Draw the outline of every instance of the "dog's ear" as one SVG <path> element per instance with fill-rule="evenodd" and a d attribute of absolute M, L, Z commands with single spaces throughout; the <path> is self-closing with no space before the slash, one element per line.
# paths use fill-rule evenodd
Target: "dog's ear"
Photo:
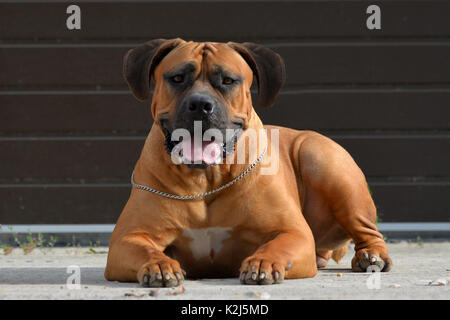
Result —
<path fill-rule="evenodd" d="M 123 61 L 123 75 L 130 89 L 136 98 L 142 101 L 149 99 L 151 77 L 155 68 L 168 53 L 184 41 L 178 38 L 169 40 L 163 39 L 157 39 L 149 41 L 135 48 L 128 51 L 125 55 Z"/>
<path fill-rule="evenodd" d="M 257 79 L 258 87 L 258 102 L 261 107 L 270 107 L 274 102 L 285 81 L 286 76 L 285 71 L 285 64 L 281 56 L 270 49 L 257 44 L 247 42 L 242 44 L 230 42 L 228 44 L 241 55 L 251 68 Z"/>

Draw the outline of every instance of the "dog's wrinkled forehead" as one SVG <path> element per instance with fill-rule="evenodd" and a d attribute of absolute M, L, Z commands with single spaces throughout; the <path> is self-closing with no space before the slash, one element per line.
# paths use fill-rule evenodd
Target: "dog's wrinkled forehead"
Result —
<path fill-rule="evenodd" d="M 154 78 L 156 82 L 162 79 L 165 73 L 175 71 L 181 69 L 187 65 L 191 65 L 195 67 L 195 76 L 214 71 L 218 68 L 222 68 L 229 72 L 243 77 L 245 81 L 251 84 L 253 77 L 253 73 L 251 68 L 238 52 L 225 43 L 203 42 L 194 42 L 190 41 L 180 45 L 170 52 L 160 63 L 156 68 L 154 74 Z"/>
<path fill-rule="evenodd" d="M 221 90 L 229 93 L 227 101 L 234 100 L 234 105 L 243 104 L 250 106 L 250 95 L 249 90 L 254 76 L 257 81 L 258 93 L 258 104 L 262 107 L 270 107 L 274 102 L 285 81 L 285 66 L 282 58 L 277 53 L 266 47 L 253 43 L 246 42 L 242 43 L 187 42 L 179 38 L 173 39 L 153 39 L 129 51 L 124 55 L 123 75 L 131 91 L 138 100 L 145 101 L 150 97 L 150 86 L 152 77 L 156 84 L 153 95 L 154 99 L 152 105 L 152 115 L 155 108 L 161 108 L 160 100 L 165 105 L 175 99 L 176 95 L 179 99 L 186 90 L 170 91 L 167 83 L 180 84 L 187 79 L 190 86 L 177 86 L 186 89 L 193 87 L 193 79 L 199 85 L 213 85 L 215 91 L 220 97 L 219 86 L 232 84 L 232 90 Z M 237 101 L 235 97 L 241 97 L 241 101 Z M 177 70 L 181 70 L 180 74 L 176 74 Z M 174 73 L 169 72 L 174 69 Z"/>

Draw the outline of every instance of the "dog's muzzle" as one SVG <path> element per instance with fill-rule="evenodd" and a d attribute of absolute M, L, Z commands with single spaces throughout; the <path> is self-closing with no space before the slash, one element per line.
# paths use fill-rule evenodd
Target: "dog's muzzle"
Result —
<path fill-rule="evenodd" d="M 225 106 L 220 103 L 212 96 L 206 92 L 198 92 L 190 95 L 183 99 L 178 108 L 173 122 L 169 119 L 166 120 L 160 119 L 161 126 L 165 135 L 165 143 L 167 152 L 171 155 L 173 161 L 178 164 L 184 163 L 191 167 L 200 168 L 205 168 L 211 165 L 223 163 L 223 159 L 234 153 L 235 145 L 242 130 L 243 122 L 236 121 L 230 123 Z"/>

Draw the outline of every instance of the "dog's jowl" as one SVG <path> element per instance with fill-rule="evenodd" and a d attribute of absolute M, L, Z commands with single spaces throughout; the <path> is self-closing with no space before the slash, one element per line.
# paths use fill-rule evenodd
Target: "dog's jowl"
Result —
<path fill-rule="evenodd" d="M 279 284 L 283 279 L 312 277 L 332 258 L 338 262 L 345 254 L 350 240 L 355 242 L 355 253 L 351 266 L 353 271 L 366 271 L 372 264 L 387 272 L 392 266 L 385 243 L 375 224 L 376 209 L 369 193 L 365 177 L 350 155 L 335 142 L 315 132 L 263 125 L 253 106 L 250 90 L 253 81 L 257 82 L 259 107 L 270 107 L 274 102 L 285 81 L 285 67 L 282 58 L 270 49 L 251 43 L 186 42 L 180 39 L 150 41 L 129 51 L 124 58 L 124 76 L 133 94 L 140 100 L 149 100 L 152 80 L 154 82 L 150 108 L 154 122 L 133 173 L 133 188 L 112 235 L 105 276 L 108 280 L 137 281 L 144 286 L 177 286 L 186 277 L 239 277 L 243 284 Z M 265 159 L 277 159 L 276 169 L 264 174 L 264 168 L 271 165 Z"/>

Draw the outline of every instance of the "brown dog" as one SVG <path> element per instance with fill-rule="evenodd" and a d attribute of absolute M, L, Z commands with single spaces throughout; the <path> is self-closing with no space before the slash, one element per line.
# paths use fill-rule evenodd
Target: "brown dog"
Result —
<path fill-rule="evenodd" d="M 216 193 L 191 200 L 175 199 L 134 187 L 112 235 L 105 275 L 107 280 L 136 281 L 145 286 L 176 286 L 183 280 L 185 272 L 192 277 L 230 277 L 239 275 L 243 284 L 273 284 L 288 278 L 314 277 L 318 267 L 324 267 L 330 258 L 339 261 L 347 251 L 349 240 L 354 239 L 356 252 L 352 262 L 352 271 L 365 271 L 370 265 L 386 272 L 392 267 L 385 243 L 375 224 L 376 210 L 363 174 L 349 154 L 333 141 L 317 133 L 263 125 L 252 106 L 250 90 L 254 75 L 257 79 L 259 104 L 265 108 L 273 103 L 285 80 L 284 63 L 280 56 L 269 49 L 250 43 L 202 43 L 160 39 L 148 42 L 128 52 L 124 59 L 124 75 L 133 94 L 140 100 L 147 100 L 150 93 L 150 78 L 154 78 L 155 84 L 151 108 L 154 122 L 134 171 L 135 183 L 175 195 L 196 195 L 224 186 L 252 166 L 239 181 Z M 173 142 L 173 133 L 180 128 L 195 134 L 194 121 L 201 122 L 203 135 L 208 128 L 220 133 L 231 132 L 231 136 L 218 142 L 213 138 L 194 147 L 195 141 Z M 269 164 L 254 162 L 258 158 L 269 158 L 278 160 L 278 170 L 271 174 L 262 174 Z M 268 134 L 254 136 L 249 133 L 266 129 Z M 174 163 L 174 151 L 184 162 Z M 253 138 L 257 147 L 252 149 L 249 142 Z M 246 161 L 237 161 L 242 154 Z M 204 155 L 208 147 L 212 153 Z"/>

